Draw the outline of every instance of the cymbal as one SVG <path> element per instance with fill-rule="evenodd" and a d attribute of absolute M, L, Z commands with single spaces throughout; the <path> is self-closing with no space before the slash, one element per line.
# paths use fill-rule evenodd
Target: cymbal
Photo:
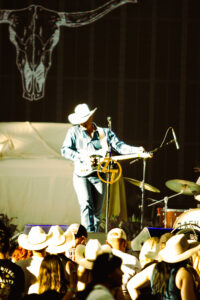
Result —
<path fill-rule="evenodd" d="M 200 194 L 200 185 L 197 184 L 193 182 L 184 180 L 176 179 L 172 179 L 174 180 L 170 180 L 165 183 L 166 186 L 173 191 L 177 192 L 181 192 L 186 195 L 193 195 Z"/>
<path fill-rule="evenodd" d="M 139 181 L 131 178 L 125 177 L 123 177 L 124 179 L 132 184 L 141 188 L 142 186 L 142 181 Z M 160 193 L 160 190 L 155 187 L 152 186 L 146 183 L 144 183 L 144 189 L 148 190 L 153 192 Z"/>

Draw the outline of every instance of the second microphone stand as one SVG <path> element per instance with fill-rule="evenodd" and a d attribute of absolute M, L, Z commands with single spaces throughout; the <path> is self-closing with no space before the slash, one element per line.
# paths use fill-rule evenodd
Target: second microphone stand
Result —
<path fill-rule="evenodd" d="M 109 204 L 110 200 L 109 202 L 110 196 L 110 183 L 109 185 L 110 179 L 110 162 L 108 165 L 108 171 L 106 175 L 107 178 L 106 183 L 107 181 L 106 186 L 106 225 L 105 230 L 106 234 L 108 233 L 109 217 Z M 110 141 L 111 122 L 111 117 L 107 117 L 109 132 L 108 148 L 109 158 L 111 158 L 111 150 L 112 152 Z"/>
<path fill-rule="evenodd" d="M 140 219 L 140 223 L 141 229 L 143 229 L 144 223 L 144 208 L 145 190 L 144 185 L 145 185 L 146 167 L 146 160 L 147 159 L 143 158 L 143 178 L 140 186 L 141 192 L 141 197 L 140 214 L 141 212 Z M 163 144 L 156 148 L 152 151 L 150 152 L 152 153 L 156 152 L 162 148 L 176 141 L 173 139 L 168 142 L 164 144 Z M 129 163 L 132 164 L 140 160 L 140 158 L 138 158 L 134 160 Z M 164 201 L 164 199 L 163 199 L 158 202 L 157 200 L 157 203 Z M 154 205 L 157 204 L 155 203 L 154 203 L 148 206 Z M 167 197 L 170 198 L 172 197 Z"/>

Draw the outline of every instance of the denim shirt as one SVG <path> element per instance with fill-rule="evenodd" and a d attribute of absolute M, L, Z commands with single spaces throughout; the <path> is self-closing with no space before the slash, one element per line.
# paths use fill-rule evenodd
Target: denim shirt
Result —
<path fill-rule="evenodd" d="M 79 125 L 74 126 L 70 128 L 67 132 L 64 142 L 61 149 L 61 155 L 67 159 L 74 161 L 81 158 L 81 152 L 97 153 L 102 147 L 100 135 L 100 129 L 104 133 L 107 143 L 107 145 L 110 144 L 111 148 L 116 152 L 120 154 L 134 154 L 141 153 L 141 148 L 128 145 L 118 139 L 116 135 L 113 131 L 108 128 L 100 128 L 94 123 L 96 129 L 93 134 L 92 138 L 88 135 L 85 129 Z"/>

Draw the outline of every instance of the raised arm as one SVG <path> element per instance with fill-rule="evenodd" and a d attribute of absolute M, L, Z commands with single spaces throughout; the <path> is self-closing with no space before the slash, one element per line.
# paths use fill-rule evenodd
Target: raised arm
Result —
<path fill-rule="evenodd" d="M 144 287 L 146 287 L 150 285 L 150 280 L 152 276 L 154 268 L 155 268 L 156 264 L 153 264 L 151 265 L 135 275 L 136 276 L 132 277 L 127 284 L 127 288 L 129 293 L 132 300 L 136 300 L 140 294 L 140 289 Z"/>
<path fill-rule="evenodd" d="M 194 280 L 192 275 L 189 271 L 182 267 L 182 268 L 179 269 L 176 276 L 176 285 L 179 290 L 180 288 L 181 295 L 181 299 L 184 300 L 196 300 L 196 297 L 194 289 L 195 283 L 194 285 Z"/>

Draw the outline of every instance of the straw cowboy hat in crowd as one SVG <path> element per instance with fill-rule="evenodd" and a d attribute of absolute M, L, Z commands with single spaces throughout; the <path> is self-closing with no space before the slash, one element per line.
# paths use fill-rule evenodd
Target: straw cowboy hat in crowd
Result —
<path fill-rule="evenodd" d="M 48 234 L 50 237 L 48 242 L 48 246 L 46 250 L 49 253 L 54 254 L 58 253 L 62 253 L 68 250 L 73 246 L 74 240 L 74 235 L 71 233 L 69 231 L 67 235 L 66 235 L 59 225 L 55 225 L 53 226 L 51 226 L 51 227 Z"/>
<path fill-rule="evenodd" d="M 85 123 L 94 113 L 97 109 L 97 108 L 90 110 L 87 104 L 83 103 L 84 104 L 80 104 L 75 107 L 74 113 L 70 114 L 68 117 L 69 122 L 74 125 L 79 124 Z"/>
<path fill-rule="evenodd" d="M 160 251 L 159 252 L 159 257 L 164 261 L 169 263 L 173 263 L 180 262 L 187 259 L 200 249 L 200 243 L 192 240 L 188 241 L 185 235 L 183 234 L 177 234 L 169 239 L 166 243 L 166 245 L 164 249 Z"/>
<path fill-rule="evenodd" d="M 29 250 L 41 250 L 47 247 L 50 237 L 48 234 L 46 234 L 44 230 L 39 226 L 33 226 L 30 230 L 28 234 L 20 234 L 18 238 L 18 244 L 23 248 Z"/>
<path fill-rule="evenodd" d="M 83 245 L 81 244 L 76 247 L 75 254 L 75 259 L 77 263 L 78 264 L 87 269 L 91 270 L 93 267 L 94 262 L 96 259 L 98 255 L 105 253 L 111 253 L 112 251 L 112 249 L 107 245 L 101 245 L 97 239 L 90 239 L 86 245 Z"/>

